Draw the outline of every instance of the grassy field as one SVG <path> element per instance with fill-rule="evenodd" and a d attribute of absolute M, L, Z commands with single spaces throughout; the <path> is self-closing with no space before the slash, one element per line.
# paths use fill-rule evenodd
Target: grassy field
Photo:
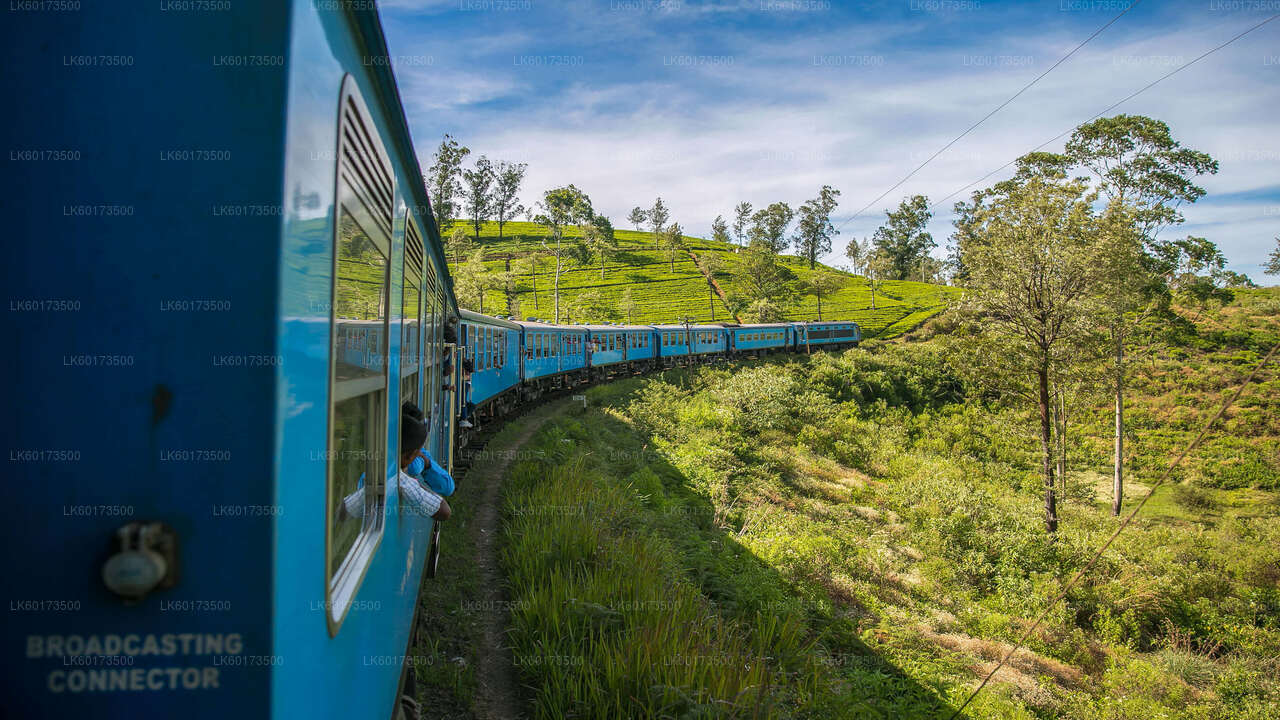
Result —
<path fill-rule="evenodd" d="M 561 279 L 561 312 L 572 321 L 629 320 L 617 307 L 627 289 L 636 307 L 629 321 L 643 323 L 725 321 L 733 318 L 720 297 L 713 294 L 704 276 L 687 253 L 678 253 L 673 268 L 667 251 L 655 247 L 652 233 L 618 229 L 615 236 L 620 253 L 606 265 L 603 279 L 599 264 L 577 265 L 569 261 Z M 847 285 L 822 303 L 824 319 L 850 319 L 859 323 L 867 336 L 891 337 L 910 329 L 945 308 L 958 292 L 956 288 L 911 282 L 888 282 L 877 296 L 874 310 L 865 278 L 833 270 L 847 279 Z M 502 241 L 497 238 L 497 223 L 485 223 L 479 243 L 487 252 L 487 267 L 496 273 L 506 272 L 508 260 L 514 275 L 514 298 L 503 288 L 485 292 L 484 311 L 491 313 L 510 313 L 519 317 L 553 318 L 552 274 L 553 258 L 544 259 L 535 281 L 523 259 L 539 248 L 548 231 L 535 223 L 518 222 L 506 224 Z M 686 236 L 685 246 L 699 257 L 716 256 L 722 269 L 715 273 L 716 282 L 731 296 L 737 288 L 732 273 L 738 258 L 733 246 Z M 817 318 L 817 301 L 812 297 L 804 297 L 786 310 L 787 319 L 810 320 Z M 813 273 L 799 257 L 783 256 L 783 262 L 801 281 Z M 566 237 L 578 237 L 577 228 L 571 228 Z"/>
<path fill-rule="evenodd" d="M 775 358 L 730 368 L 683 370 L 596 387 L 536 434 L 506 483 L 503 538 L 515 659 L 534 717 L 678 717 L 947 718 L 1035 616 L 1047 610 L 1048 621 L 964 712 L 972 718 L 1272 718 L 1280 715 L 1280 375 L 1269 368 L 1174 484 L 1163 488 L 1083 582 L 1056 605 L 1050 601 L 1115 525 L 1108 508 L 1105 398 L 1077 416 L 1071 478 L 1056 539 L 1043 532 L 1033 438 L 1024 412 L 986 404 L 948 367 L 945 339 L 926 330 L 909 342 L 875 343 L 839 354 Z M 1280 290 L 1243 292 L 1235 304 L 1160 333 L 1134 370 L 1131 494 L 1140 494 L 1268 344 L 1280 341 Z"/>

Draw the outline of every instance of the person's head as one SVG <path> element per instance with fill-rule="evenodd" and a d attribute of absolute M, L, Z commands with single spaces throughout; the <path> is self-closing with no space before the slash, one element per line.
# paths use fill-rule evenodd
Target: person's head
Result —
<path fill-rule="evenodd" d="M 473 364 L 471 360 L 465 357 L 462 361 L 462 371 L 464 375 L 470 375 L 473 371 Z"/>
<path fill-rule="evenodd" d="M 400 469 L 405 469 L 409 466 L 425 444 L 428 436 L 428 429 L 421 410 L 416 405 L 406 402 L 402 407 L 400 422 Z"/>

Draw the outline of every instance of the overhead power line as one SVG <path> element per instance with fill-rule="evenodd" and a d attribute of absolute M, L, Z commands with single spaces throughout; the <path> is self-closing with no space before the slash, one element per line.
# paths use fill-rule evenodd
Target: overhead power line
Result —
<path fill-rule="evenodd" d="M 1065 131 L 1033 148 L 1030 152 L 1035 152 L 1073 132 L 1079 126 L 1097 119 L 1112 110 L 1148 90 L 1164 80 L 1191 66 L 1206 57 L 1229 45 L 1280 16 L 1276 14 L 1265 19 L 1228 40 L 1169 72 L 1082 122 L 1075 125 Z M 973 186 L 978 184 L 1016 163 L 1018 158 L 1014 158 L 1000 167 L 944 197 L 931 205 L 930 210 L 934 209 L 949 199 Z"/>
<path fill-rule="evenodd" d="M 859 216 L 909 179 L 957 142 L 1016 99 L 1033 86 L 1135 7 L 1143 0 L 1136 0 L 1097 30 L 1051 66 L 1020 89 L 1010 97 L 971 125 L 915 168 L 900 180 L 843 222 L 841 228 Z"/>

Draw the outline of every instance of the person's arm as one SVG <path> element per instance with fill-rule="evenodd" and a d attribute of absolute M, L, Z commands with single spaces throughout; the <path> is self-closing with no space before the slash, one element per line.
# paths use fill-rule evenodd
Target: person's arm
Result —
<path fill-rule="evenodd" d="M 422 474 L 424 482 L 433 490 L 443 496 L 451 496 L 455 490 L 455 484 L 453 479 L 446 470 L 435 461 L 424 449 L 420 454 L 426 462 Z"/>
<path fill-rule="evenodd" d="M 432 517 L 437 520 L 446 520 L 451 514 L 451 509 L 442 496 L 426 488 L 416 479 L 402 471 L 399 475 L 399 489 L 403 499 L 412 509 L 414 513 Z"/>

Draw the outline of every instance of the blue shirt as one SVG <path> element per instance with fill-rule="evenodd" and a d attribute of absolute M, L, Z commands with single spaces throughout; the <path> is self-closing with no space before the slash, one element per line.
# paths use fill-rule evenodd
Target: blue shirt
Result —
<path fill-rule="evenodd" d="M 455 484 L 453 478 L 423 449 L 405 471 L 411 476 L 426 484 L 432 491 L 446 497 L 451 496 L 455 490 Z"/>

